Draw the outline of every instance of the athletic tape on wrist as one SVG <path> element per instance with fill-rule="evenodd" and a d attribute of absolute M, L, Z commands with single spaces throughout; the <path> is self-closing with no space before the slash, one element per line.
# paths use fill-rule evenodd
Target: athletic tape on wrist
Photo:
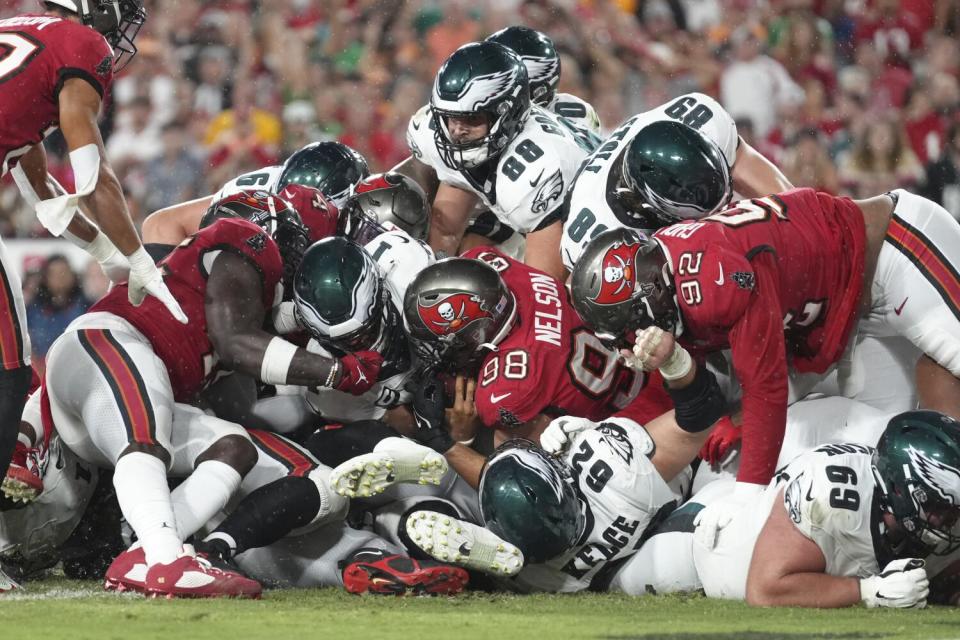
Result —
<path fill-rule="evenodd" d="M 677 343 L 671 355 L 663 365 L 658 369 L 664 379 L 670 381 L 680 379 L 687 375 L 693 366 L 692 358 L 687 350 Z"/>
<path fill-rule="evenodd" d="M 286 384 L 290 365 L 298 349 L 296 346 L 279 337 L 273 337 L 265 350 L 262 361 L 260 377 L 262 382 L 269 384 Z"/>

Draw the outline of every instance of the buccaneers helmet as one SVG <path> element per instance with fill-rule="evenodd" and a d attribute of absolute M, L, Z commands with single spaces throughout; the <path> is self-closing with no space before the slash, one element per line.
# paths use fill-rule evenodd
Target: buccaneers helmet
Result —
<path fill-rule="evenodd" d="M 443 161 L 453 169 L 461 170 L 476 167 L 490 159 L 498 156 L 521 131 L 531 108 L 529 85 L 525 65 L 515 53 L 501 44 L 486 41 L 462 46 L 447 59 L 436 76 L 430 101 L 432 113 L 435 143 Z M 484 115 L 489 126 L 488 133 L 480 139 L 467 142 L 458 142 L 452 139 L 447 123 L 448 117 L 466 117 Z"/>
<path fill-rule="evenodd" d="M 670 268 L 662 251 L 657 243 L 634 229 L 622 228 L 603 232 L 595 237 L 585 248 L 571 275 L 572 302 L 576 310 L 584 321 L 607 346 L 628 348 L 632 346 L 634 331 L 654 325 L 679 336 L 681 325 Z"/>
<path fill-rule="evenodd" d="M 642 128 L 628 144 L 622 162 L 622 178 L 624 185 L 663 226 L 684 220 L 701 218 L 723 209 L 729 202 L 733 193 L 731 168 L 719 147 L 702 133 L 680 122 L 665 120 L 652 123 Z"/>
<path fill-rule="evenodd" d="M 201 218 L 200 229 L 205 228 L 221 218 L 242 218 L 259 226 L 277 243 L 283 263 L 283 283 L 285 293 L 290 291 L 294 275 L 305 252 L 310 243 L 308 232 L 299 215 L 289 202 L 279 197 L 264 191 L 238 192 L 213 202 Z"/>
<path fill-rule="evenodd" d="M 519 548 L 528 562 L 537 563 L 549 561 L 573 547 L 582 535 L 585 525 L 585 517 L 570 468 L 529 440 L 511 439 L 499 447 L 488 460 L 482 471 L 479 488 L 481 512 L 485 527 Z"/>
<path fill-rule="evenodd" d="M 426 240 L 430 214 L 430 207 L 425 193 L 416 181 L 396 171 L 371 175 L 357 183 L 345 203 L 340 218 L 338 231 L 361 245 L 365 245 L 377 235 L 385 231 L 384 224 L 389 223 L 398 227 L 417 240 Z"/>
<path fill-rule="evenodd" d="M 510 26 L 487 37 L 485 41 L 496 42 L 514 51 L 521 59 L 527 71 L 532 103 L 548 108 L 555 98 L 561 72 L 561 61 L 553 42 L 546 34 L 525 26 Z"/>
<path fill-rule="evenodd" d="M 44 5 L 55 5 L 66 9 L 78 15 L 83 24 L 92 28 L 104 36 L 114 50 L 114 72 L 119 72 L 129 63 L 138 50 L 134 41 L 147 16 L 142 0 L 44 0 Z"/>
<path fill-rule="evenodd" d="M 873 458 L 873 472 L 881 495 L 880 502 L 882 508 L 893 515 L 901 526 L 913 548 L 927 554 L 946 555 L 960 549 L 960 430 L 960 423 L 949 416 L 933 411 L 908 411 L 892 418 L 878 442 Z"/>
<path fill-rule="evenodd" d="M 414 351 L 426 368 L 436 371 L 469 374 L 474 373 L 488 353 L 506 336 L 512 326 L 516 310 L 516 301 L 497 271 L 489 265 L 478 260 L 466 258 L 449 258 L 435 263 L 422 270 L 407 288 L 404 299 L 404 323 Z"/>
<path fill-rule="evenodd" d="M 350 192 L 351 187 L 370 173 L 366 160 L 357 152 L 341 142 L 327 141 L 309 144 L 292 154 L 286 161 L 279 176 L 275 189 L 279 194 L 289 184 L 298 184 L 315 188 L 320 191 L 340 209 Z"/>

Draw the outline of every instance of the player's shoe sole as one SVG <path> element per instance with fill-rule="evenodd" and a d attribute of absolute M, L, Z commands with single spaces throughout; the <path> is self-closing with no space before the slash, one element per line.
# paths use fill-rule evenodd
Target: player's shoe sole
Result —
<path fill-rule="evenodd" d="M 439 484 L 448 469 L 448 464 L 442 455 L 426 447 L 402 438 L 388 438 L 377 445 L 377 450 L 371 453 L 357 456 L 339 465 L 331 472 L 330 484 L 339 495 L 351 498 L 376 496 L 395 483 Z"/>
<path fill-rule="evenodd" d="M 10 466 L 7 475 L 0 485 L 0 490 L 9 500 L 16 502 L 29 503 L 36 499 L 43 491 L 43 485 L 41 480 L 27 469 L 20 467 L 14 467 Z"/>
<path fill-rule="evenodd" d="M 385 595 L 455 595 L 463 591 L 469 579 L 469 575 L 463 568 L 413 559 L 402 555 L 389 555 L 383 552 L 371 554 L 366 560 L 361 553 L 351 562 L 346 565 L 342 575 L 345 589 L 349 592 L 355 594 L 371 593 Z"/>
<path fill-rule="evenodd" d="M 487 529 L 444 514 L 430 511 L 414 511 L 407 519 L 405 527 L 408 538 L 423 551 L 441 562 L 449 562 L 472 569 L 501 576 L 513 576 L 522 569 L 524 561 L 522 552 L 514 545 L 503 540 Z"/>

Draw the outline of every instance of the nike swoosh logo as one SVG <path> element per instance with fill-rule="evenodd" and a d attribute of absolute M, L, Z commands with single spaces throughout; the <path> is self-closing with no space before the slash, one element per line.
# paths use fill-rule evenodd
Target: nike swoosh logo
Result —
<path fill-rule="evenodd" d="M 536 187 L 543 175 L 544 171 L 543 168 L 540 173 L 535 180 L 531 181 L 530 184 L 531 187 Z"/>
<path fill-rule="evenodd" d="M 714 282 L 719 286 L 720 286 L 724 284 L 724 270 L 722 264 L 719 264 L 719 269 L 720 273 L 719 278 Z"/>
<path fill-rule="evenodd" d="M 813 498 L 811 494 L 812 486 L 809 486 L 806 493 L 805 499 L 808 501 L 813 501 L 814 498 Z"/>
<path fill-rule="evenodd" d="M 502 400 L 512 394 L 512 392 L 509 392 L 504 394 L 498 395 L 492 395 L 491 394 L 490 399 L 492 403 L 496 403 Z"/>
<path fill-rule="evenodd" d="M 417 124 L 415 121 L 411 123 L 414 130 L 419 130 L 420 126 L 421 125 Z"/>
<path fill-rule="evenodd" d="M 463 542 L 460 546 L 458 550 L 459 553 L 464 556 L 469 556 L 471 549 L 467 542 Z"/>
<path fill-rule="evenodd" d="M 899 316 L 901 313 L 903 309 L 909 298 L 910 297 L 906 297 L 900 306 L 894 309 L 895 314 Z"/>

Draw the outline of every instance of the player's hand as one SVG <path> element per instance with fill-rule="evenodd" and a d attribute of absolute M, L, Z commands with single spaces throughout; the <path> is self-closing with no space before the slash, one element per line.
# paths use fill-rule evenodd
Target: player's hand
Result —
<path fill-rule="evenodd" d="M 620 352 L 628 367 L 639 370 L 650 371 L 658 368 L 666 381 L 674 380 L 687 376 L 693 365 L 692 358 L 685 348 L 677 344 L 674 335 L 656 326 L 651 326 L 636 332 L 635 343 L 631 350 L 624 349 Z"/>
<path fill-rule="evenodd" d="M 140 306 L 147 295 L 151 295 L 161 301 L 170 312 L 179 322 L 186 324 L 189 320 L 177 301 L 167 287 L 163 280 L 162 273 L 157 267 L 153 260 L 143 247 L 141 247 L 127 258 L 130 266 L 130 271 L 128 283 L 128 300 L 135 306 Z"/>
<path fill-rule="evenodd" d="M 694 540 L 709 550 L 714 548 L 720 531 L 731 523 L 734 517 L 745 507 L 751 505 L 764 489 L 764 485 L 736 482 L 731 492 L 713 501 L 698 513 L 694 521 L 695 529 Z"/>
<path fill-rule="evenodd" d="M 729 416 L 725 416 L 717 422 L 700 451 L 699 456 L 711 466 L 722 467 L 728 462 L 727 457 L 732 451 L 734 446 L 740 442 L 742 434 L 741 428 L 735 424 Z"/>
<path fill-rule="evenodd" d="M 447 430 L 446 417 L 446 396 L 443 383 L 435 376 L 431 376 L 423 381 L 415 390 L 412 405 L 417 430 L 410 436 L 415 440 L 439 453 L 444 454 L 454 446 L 455 442 Z"/>
<path fill-rule="evenodd" d="M 880 574 L 859 580 L 861 598 L 868 608 L 883 607 L 906 608 L 911 607 L 924 608 L 929 594 L 929 583 L 925 568 L 925 560 L 910 558 L 895 560 L 887 564 Z"/>
<path fill-rule="evenodd" d="M 551 421 L 540 437 L 540 446 L 550 454 L 558 454 L 562 453 L 576 434 L 596 427 L 597 423 L 585 418 L 569 416 L 564 416 Z"/>
<path fill-rule="evenodd" d="M 455 393 L 453 407 L 447 410 L 447 418 L 451 435 L 458 441 L 469 441 L 474 437 L 477 429 L 477 414 L 475 402 L 476 379 L 457 375 L 455 383 Z"/>
<path fill-rule="evenodd" d="M 302 329 L 301 328 L 296 318 L 295 309 L 295 303 L 292 301 L 285 301 L 273 307 L 272 316 L 273 327 L 276 332 L 281 335 L 286 335 Z"/>
<path fill-rule="evenodd" d="M 382 355 L 374 351 L 359 351 L 354 353 L 349 353 L 340 358 L 339 362 L 342 368 L 342 373 L 334 388 L 339 391 L 355 395 L 361 395 L 369 390 L 377 381 L 384 360 Z"/>

